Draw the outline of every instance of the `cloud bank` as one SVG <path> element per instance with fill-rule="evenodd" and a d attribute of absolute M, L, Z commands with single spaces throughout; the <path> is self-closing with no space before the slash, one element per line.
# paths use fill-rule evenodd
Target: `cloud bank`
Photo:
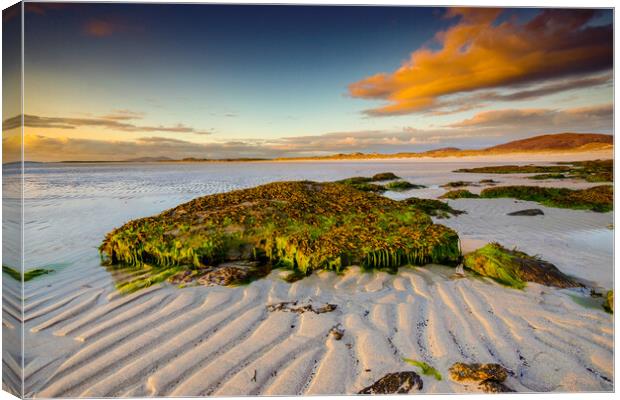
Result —
<path fill-rule="evenodd" d="M 92 118 L 54 117 L 48 117 L 25 114 L 23 117 L 23 123 L 25 127 L 47 129 L 51 128 L 60 129 L 74 129 L 88 127 L 92 127 L 127 132 L 158 132 L 181 133 L 189 133 L 201 135 L 207 135 L 213 132 L 210 130 L 203 130 L 190 127 L 180 123 L 172 126 L 167 126 L 159 125 L 155 126 L 149 125 L 138 125 L 130 121 L 143 118 L 144 114 L 134 112 L 127 110 L 117 110 L 114 112 L 104 116 Z M 3 131 L 20 127 L 22 122 L 22 115 L 3 120 Z"/>
<path fill-rule="evenodd" d="M 73 160 L 124 160 L 139 157 L 168 157 L 178 159 L 189 157 L 214 159 L 231 158 L 267 158 L 308 156 L 341 153 L 366 152 L 392 153 L 397 152 L 416 152 L 445 147 L 482 148 L 536 135 L 562 132 L 613 133 L 613 104 L 604 104 L 595 106 L 565 109 L 508 109 L 479 112 L 472 117 L 449 125 L 432 129 L 419 129 L 406 126 L 395 129 L 332 132 L 314 135 L 290 136 L 267 140 L 242 140 L 202 143 L 170 137 L 162 137 L 155 134 L 161 127 L 150 131 L 151 135 L 134 140 L 112 141 L 88 139 L 47 137 L 37 132 L 37 126 L 52 127 L 66 126 L 68 130 L 77 125 L 75 121 L 50 119 L 39 117 L 27 118 L 29 123 L 24 140 L 27 160 L 50 161 Z M 118 110 L 105 118 L 91 119 L 98 124 L 125 125 L 123 118 L 133 117 L 131 113 Z M 3 142 L 4 154 L 18 154 L 20 150 L 20 135 L 5 135 Z M 184 130 L 192 128 L 169 127 L 164 129 Z M 147 132 L 149 127 L 140 127 L 140 132 Z M 136 131 L 134 126 L 130 124 L 129 130 Z"/>

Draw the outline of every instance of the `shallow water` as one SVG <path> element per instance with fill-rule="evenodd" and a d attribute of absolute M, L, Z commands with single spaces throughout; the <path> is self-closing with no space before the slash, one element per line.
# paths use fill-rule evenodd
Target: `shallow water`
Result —
<path fill-rule="evenodd" d="M 380 161 L 217 163 L 153 163 L 27 164 L 24 182 L 24 206 L 25 268 L 69 269 L 77 264 L 85 263 L 99 269 L 97 247 L 107 232 L 129 220 L 154 214 L 200 196 L 254 186 L 268 182 L 305 179 L 319 181 L 335 180 L 353 176 L 369 176 L 379 172 L 391 171 L 413 183 L 427 185 L 426 189 L 416 189 L 404 192 L 386 192 L 387 196 L 399 199 L 411 196 L 435 198 L 446 191 L 438 186 L 449 181 L 461 180 L 476 181 L 490 177 L 505 183 L 514 183 L 524 179 L 496 175 L 452 173 L 457 168 L 485 165 L 489 162 L 385 160 Z M 584 230 L 573 230 L 563 238 L 570 248 L 573 244 L 593 252 L 602 251 L 611 255 L 613 231 L 591 226 Z M 587 183 L 573 182 L 573 186 L 589 186 Z M 3 184 L 12 185 L 10 176 Z M 514 220 L 521 224 L 527 220 Z"/>

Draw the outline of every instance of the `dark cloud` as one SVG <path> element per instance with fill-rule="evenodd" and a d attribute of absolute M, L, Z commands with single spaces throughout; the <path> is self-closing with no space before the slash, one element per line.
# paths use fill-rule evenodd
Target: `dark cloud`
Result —
<path fill-rule="evenodd" d="M 549 130 L 549 129 L 569 131 L 592 130 L 598 130 L 611 131 L 613 127 L 613 104 L 607 104 L 595 106 L 575 108 L 563 110 L 543 109 L 517 109 L 497 110 L 481 112 L 468 119 L 447 126 L 451 128 L 474 129 L 507 129 L 511 131 L 527 129 L 528 131 L 540 129 Z"/>
<path fill-rule="evenodd" d="M 611 73 L 606 73 L 582 77 L 555 80 L 539 84 L 529 85 L 521 85 L 528 87 L 525 89 L 521 89 L 517 86 L 509 90 L 503 90 L 502 93 L 495 91 L 479 91 L 469 95 L 465 95 L 445 96 L 445 98 L 438 102 L 431 108 L 420 112 L 432 115 L 441 115 L 452 114 L 477 109 L 499 102 L 523 101 L 542 97 L 568 91 L 594 87 L 613 87 L 613 77 Z"/>

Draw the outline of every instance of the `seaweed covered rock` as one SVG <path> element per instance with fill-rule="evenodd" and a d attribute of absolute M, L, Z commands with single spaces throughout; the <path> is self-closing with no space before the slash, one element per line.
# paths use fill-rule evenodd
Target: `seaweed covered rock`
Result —
<path fill-rule="evenodd" d="M 424 188 L 427 186 L 417 184 L 413 184 L 407 181 L 399 180 L 401 181 L 397 181 L 391 182 L 385 185 L 385 188 L 389 190 L 396 191 L 403 191 L 413 189 L 417 189 Z"/>
<path fill-rule="evenodd" d="M 441 187 L 446 188 L 455 188 L 473 186 L 478 186 L 478 185 L 472 182 L 466 181 L 452 181 L 454 182 L 449 182 L 445 184 L 441 185 Z"/>
<path fill-rule="evenodd" d="M 453 209 L 450 205 L 445 202 L 439 200 L 433 199 L 427 199 L 411 197 L 400 201 L 412 207 L 420 210 L 429 215 L 434 216 L 438 218 L 449 218 L 451 214 L 455 216 L 467 213 L 465 211 Z"/>
<path fill-rule="evenodd" d="M 352 177 L 337 181 L 336 183 L 344 184 L 352 187 L 358 190 L 367 192 L 380 193 L 385 192 L 387 189 L 382 185 L 371 183 L 373 180 L 373 178 L 367 177 Z"/>
<path fill-rule="evenodd" d="M 465 384 L 478 384 L 478 388 L 484 392 L 489 393 L 496 393 L 515 392 L 510 388 L 503 383 L 506 379 L 508 375 L 508 370 L 499 364 L 493 363 L 486 364 L 472 363 L 470 364 L 458 362 L 450 366 L 449 373 L 452 380 Z"/>
<path fill-rule="evenodd" d="M 404 372 L 389 373 L 370 386 L 367 387 L 358 392 L 358 394 L 407 394 L 413 389 L 421 390 L 423 387 L 423 382 L 421 377 L 413 371 L 406 371 Z"/>
<path fill-rule="evenodd" d="M 451 379 L 457 382 L 480 382 L 488 380 L 491 380 L 499 382 L 503 382 L 508 376 L 508 370 L 499 364 L 493 363 L 486 364 L 472 363 L 470 364 L 458 362 L 454 363 L 449 369 L 449 372 Z"/>
<path fill-rule="evenodd" d="M 529 177 L 529 179 L 558 179 L 571 178 L 584 180 L 588 182 L 613 182 L 613 159 L 606 160 L 595 160 L 572 162 L 560 162 L 555 165 L 550 166 L 546 165 L 512 165 L 490 166 L 459 169 L 453 172 L 478 173 L 508 174 L 523 173 L 535 173 L 539 175 Z"/>
<path fill-rule="evenodd" d="M 504 383 L 489 379 L 480 382 L 478 386 L 483 392 L 488 393 L 509 393 L 516 391 L 507 386 Z"/>
<path fill-rule="evenodd" d="M 445 193 L 441 196 L 438 198 L 451 199 L 472 198 L 477 198 L 480 196 L 469 191 L 464 189 L 459 189 L 457 190 L 452 190 Z"/>
<path fill-rule="evenodd" d="M 386 172 L 382 173 L 379 173 L 374 175 L 371 179 L 373 181 L 382 181 L 395 180 L 400 179 L 400 177 L 391 172 Z"/>
<path fill-rule="evenodd" d="M 556 268 L 553 264 L 519 251 L 507 249 L 497 243 L 490 243 L 479 249 L 464 256 L 463 266 L 481 275 L 489 277 L 505 285 L 520 289 L 526 286 L 526 282 L 533 282 L 549 286 L 564 288 L 582 286 Z"/>
<path fill-rule="evenodd" d="M 608 312 L 613 314 L 614 310 L 614 297 L 613 290 L 609 290 L 606 294 L 605 298 L 605 302 L 603 304 L 603 308 Z"/>
<path fill-rule="evenodd" d="M 149 268 L 156 272 L 158 278 L 147 276 L 149 284 L 158 282 L 186 269 L 196 269 L 217 265 L 230 260 L 253 260 L 306 273 L 319 269 L 339 270 L 349 265 L 359 265 L 366 268 L 382 268 L 394 270 L 403 264 L 422 265 L 430 263 L 456 264 L 460 256 L 457 233 L 445 226 L 434 224 L 428 215 L 404 203 L 371 193 L 358 190 L 346 184 L 299 181 L 295 182 L 278 182 L 247 189 L 201 197 L 154 216 L 131 221 L 109 233 L 101 245 L 100 250 L 105 263 Z"/>
<path fill-rule="evenodd" d="M 512 198 L 529 201 L 535 201 L 547 206 L 554 207 L 590 210 L 598 212 L 605 212 L 613 210 L 613 186 L 609 185 L 602 185 L 600 186 L 578 190 L 573 190 L 566 188 L 553 188 L 534 186 L 503 186 L 484 189 L 479 196 L 483 198 Z"/>

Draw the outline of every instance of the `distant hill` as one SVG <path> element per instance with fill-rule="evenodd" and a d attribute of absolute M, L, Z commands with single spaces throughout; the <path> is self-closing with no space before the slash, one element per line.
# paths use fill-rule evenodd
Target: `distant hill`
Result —
<path fill-rule="evenodd" d="M 162 156 L 160 157 L 143 157 L 130 159 L 123 161 L 126 162 L 152 162 L 169 161 L 173 161 L 173 159 L 168 157 Z"/>
<path fill-rule="evenodd" d="M 429 154 L 444 153 L 448 153 L 461 151 L 461 149 L 456 147 L 446 147 L 442 148 L 434 149 L 423 152 L 423 154 Z"/>
<path fill-rule="evenodd" d="M 613 144 L 613 136 L 611 135 L 586 133 L 582 134 L 576 133 L 561 133 L 555 134 L 542 135 L 520 140 L 513 141 L 484 149 L 490 152 L 507 152 L 569 150 L 575 150 L 581 148 L 589 150 L 594 150 L 598 148 L 606 148 Z"/>
<path fill-rule="evenodd" d="M 144 157 L 125 160 L 124 162 L 238 162 L 281 160 L 279 161 L 298 160 L 341 160 L 364 159 L 400 159 L 430 157 L 434 158 L 451 157 L 467 157 L 514 153 L 575 152 L 587 152 L 606 151 L 611 152 L 613 148 L 613 136 L 605 134 L 585 133 L 559 133 L 541 135 L 480 149 L 460 149 L 456 147 L 444 147 L 421 152 L 375 153 L 346 153 L 309 157 L 285 157 L 272 159 L 260 158 L 232 158 L 212 159 L 188 157 L 180 160 L 163 156 L 159 157 Z M 113 161 L 66 161 L 73 163 L 108 162 Z"/>

